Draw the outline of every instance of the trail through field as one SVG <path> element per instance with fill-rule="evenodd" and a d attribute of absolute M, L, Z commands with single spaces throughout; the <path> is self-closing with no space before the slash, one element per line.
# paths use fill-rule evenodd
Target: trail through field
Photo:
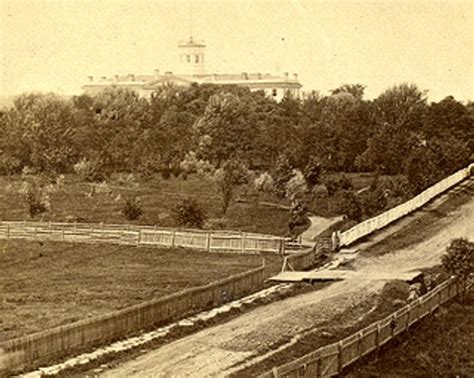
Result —
<path fill-rule="evenodd" d="M 357 313 L 357 304 L 374 301 L 386 282 L 370 280 L 371 273 L 383 271 L 404 272 L 436 265 L 450 240 L 456 237 L 465 237 L 472 238 L 474 234 L 474 198 L 437 222 L 435 234 L 414 245 L 379 256 L 361 256 L 352 264 L 355 269 L 364 274 L 365 279 L 352 279 L 336 282 L 322 289 L 259 307 L 228 322 L 202 331 L 176 341 L 146 354 L 106 372 L 105 376 L 174 377 L 210 377 L 224 376 L 239 370 L 247 363 L 259 361 L 263 357 L 271 355 L 272 351 L 286 344 L 294 343 L 298 336 L 312 329 L 317 329 L 319 325 L 348 310 L 354 309 L 351 319 L 342 320 L 341 326 L 346 326 L 356 318 L 365 315 Z M 389 227 L 377 235 L 378 241 L 384 235 L 392 235 Z"/>

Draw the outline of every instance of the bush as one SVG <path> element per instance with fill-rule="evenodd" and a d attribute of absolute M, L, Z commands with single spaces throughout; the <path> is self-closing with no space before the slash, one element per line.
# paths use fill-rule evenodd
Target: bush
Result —
<path fill-rule="evenodd" d="M 89 160 L 84 158 L 79 162 L 74 165 L 74 170 L 77 175 L 83 180 L 89 182 L 100 182 L 105 181 L 108 175 L 104 165 L 100 161 L 99 159 Z"/>
<path fill-rule="evenodd" d="M 349 219 L 354 220 L 358 222 L 362 219 L 362 207 L 360 201 L 357 197 L 353 191 L 347 190 L 343 190 L 338 193 L 338 210 L 341 214 L 345 214 Z"/>
<path fill-rule="evenodd" d="M 326 187 L 329 196 L 332 196 L 341 190 L 351 190 L 353 189 L 353 185 L 350 179 L 348 178 L 344 175 L 343 174 L 340 178 L 330 177 L 324 180 L 324 184 Z"/>
<path fill-rule="evenodd" d="M 302 199 L 308 191 L 308 187 L 307 186 L 306 181 L 301 171 L 297 170 L 293 170 L 293 175 L 290 180 L 286 183 L 285 188 L 285 196 L 293 201 Z"/>
<path fill-rule="evenodd" d="M 452 240 L 446 250 L 446 254 L 442 256 L 442 263 L 446 270 L 460 280 L 460 281 L 465 292 L 466 290 L 470 275 L 474 273 L 474 242 L 471 242 L 464 238 L 458 238 Z"/>
<path fill-rule="evenodd" d="M 274 181 L 272 177 L 268 172 L 265 172 L 261 174 L 254 180 L 254 186 L 256 190 L 261 192 L 268 193 L 272 192 L 274 188 Z"/>
<path fill-rule="evenodd" d="M 140 199 L 137 197 L 128 197 L 122 207 L 121 211 L 123 215 L 124 215 L 126 219 L 131 221 L 139 219 L 143 213 L 143 212 L 140 205 Z"/>
<path fill-rule="evenodd" d="M 19 191 L 24 197 L 29 215 L 33 219 L 38 215 L 42 214 L 51 209 L 49 191 L 51 191 L 53 187 L 52 185 L 45 185 L 43 181 L 45 179 L 32 176 L 24 176 L 24 180 L 21 187 Z"/>
<path fill-rule="evenodd" d="M 173 215 L 178 225 L 184 227 L 189 227 L 202 228 L 204 224 L 205 220 L 205 215 L 204 211 L 197 201 L 191 198 L 187 198 L 180 202 L 173 210 Z"/>
<path fill-rule="evenodd" d="M 304 176 L 308 185 L 312 188 L 320 182 L 320 178 L 322 171 L 322 166 L 318 158 L 312 157 L 306 166 L 304 170 Z"/>

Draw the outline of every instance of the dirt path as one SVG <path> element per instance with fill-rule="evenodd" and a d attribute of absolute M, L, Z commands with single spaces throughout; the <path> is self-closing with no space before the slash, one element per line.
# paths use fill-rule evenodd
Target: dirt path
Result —
<path fill-rule="evenodd" d="M 283 344 L 294 342 L 296 336 L 341 313 L 355 304 L 375 298 L 376 294 L 382 289 L 384 282 L 358 279 L 337 282 L 323 289 L 263 306 L 230 321 L 176 341 L 139 357 L 105 373 L 106 376 L 173 377 L 185 377 L 224 376 L 239 369 L 246 360 L 257 360 L 259 355 L 267 354 Z M 367 279 L 374 270 L 406 271 L 436 265 L 450 239 L 461 236 L 473 238 L 474 234 L 474 199 L 471 200 L 440 221 L 443 227 L 439 232 L 416 245 L 377 257 L 361 257 L 353 264 L 358 271 L 367 273 Z M 387 235 L 391 233 L 388 227 Z"/>
<path fill-rule="evenodd" d="M 301 234 L 302 241 L 310 244 L 314 242 L 314 238 L 330 227 L 332 225 L 341 220 L 342 220 L 342 217 L 327 218 L 313 215 L 308 217 L 310 222 L 310 227 Z"/>

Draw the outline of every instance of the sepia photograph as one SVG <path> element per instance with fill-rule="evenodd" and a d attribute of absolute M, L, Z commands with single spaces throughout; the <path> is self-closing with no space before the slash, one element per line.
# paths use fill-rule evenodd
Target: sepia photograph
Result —
<path fill-rule="evenodd" d="M 474 0 L 0 0 L 0 377 L 177 377 L 287 378 L 304 377 L 474 377 Z"/>

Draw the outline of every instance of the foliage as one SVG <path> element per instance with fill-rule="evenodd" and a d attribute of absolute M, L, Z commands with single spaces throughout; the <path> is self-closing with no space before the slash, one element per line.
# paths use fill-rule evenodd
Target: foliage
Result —
<path fill-rule="evenodd" d="M 295 229 L 299 226 L 306 224 L 307 220 L 306 215 L 307 209 L 303 202 L 295 201 L 290 211 L 290 215 L 288 225 L 289 232 L 292 238 L 296 238 Z"/>
<path fill-rule="evenodd" d="M 106 168 L 99 159 L 89 160 L 85 158 L 81 160 L 73 166 L 75 172 L 83 181 L 90 182 L 102 182 L 108 177 L 108 173 Z"/>
<path fill-rule="evenodd" d="M 315 157 L 312 157 L 307 164 L 304 170 L 304 176 L 309 187 L 312 188 L 317 184 L 319 184 L 322 171 L 322 167 L 321 163 L 319 159 Z"/>
<path fill-rule="evenodd" d="M 474 243 L 464 238 L 458 238 L 452 240 L 449 246 L 447 247 L 446 252 L 442 257 L 442 263 L 446 270 L 458 278 L 466 290 L 470 275 L 474 273 Z"/>
<path fill-rule="evenodd" d="M 270 193 L 274 190 L 274 181 L 271 175 L 267 172 L 262 172 L 258 177 L 254 179 L 254 185 L 255 189 L 261 192 Z"/>
<path fill-rule="evenodd" d="M 126 219 L 131 221 L 139 219 L 143 213 L 141 206 L 139 197 L 138 197 L 132 196 L 134 197 L 127 197 L 121 208 L 121 211 L 123 215 L 124 215 Z"/>
<path fill-rule="evenodd" d="M 53 181 L 48 180 L 46 176 L 31 174 L 28 169 L 24 169 L 22 175 L 23 182 L 18 192 L 23 196 L 29 214 L 32 219 L 39 215 L 51 210 L 50 194 L 62 188 L 64 180 L 64 176 L 59 177 Z"/>
<path fill-rule="evenodd" d="M 173 214 L 176 221 L 179 226 L 188 227 L 202 228 L 206 219 L 204 211 L 200 205 L 196 200 L 191 198 L 188 198 L 183 200 L 173 208 Z"/>
<path fill-rule="evenodd" d="M 286 195 L 287 184 L 294 175 L 294 169 L 289 159 L 286 155 L 280 155 L 277 160 L 275 168 L 272 174 L 274 181 L 274 190 L 276 195 L 281 198 L 284 198 Z"/>
<path fill-rule="evenodd" d="M 245 184 L 248 182 L 249 172 L 245 165 L 241 162 L 237 160 L 226 160 L 222 166 L 213 173 L 212 178 L 217 187 L 218 192 L 221 194 L 222 200 L 222 211 L 225 215 L 234 195 L 235 190 L 238 185 Z"/>
<path fill-rule="evenodd" d="M 293 201 L 302 200 L 302 199 L 308 191 L 308 189 L 305 178 L 300 170 L 293 170 L 293 175 L 286 185 L 285 196 Z"/>
<path fill-rule="evenodd" d="M 327 190 L 329 196 L 332 196 L 341 190 L 349 190 L 353 189 L 353 185 L 351 181 L 348 177 L 343 174 L 342 176 L 338 177 L 332 177 L 330 176 L 325 179 L 324 180 L 324 184 Z"/>
<path fill-rule="evenodd" d="M 338 205 L 338 212 L 346 215 L 349 219 L 354 220 L 358 222 L 362 220 L 363 210 L 360 201 L 357 196 L 353 191 L 349 190 L 342 190 L 337 193 Z"/>

